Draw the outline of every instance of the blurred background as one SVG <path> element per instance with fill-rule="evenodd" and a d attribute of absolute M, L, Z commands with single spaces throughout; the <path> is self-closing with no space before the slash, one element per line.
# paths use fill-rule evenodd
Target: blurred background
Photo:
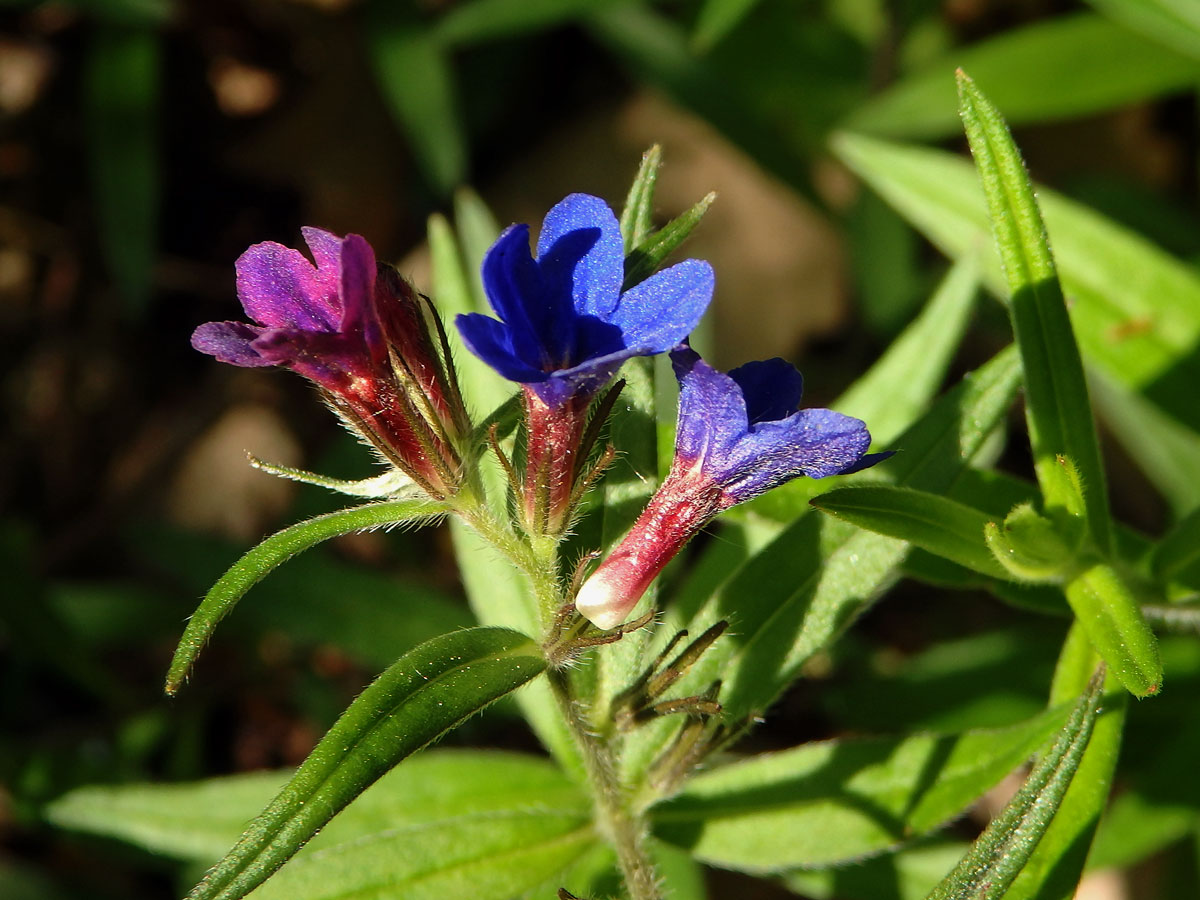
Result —
<path fill-rule="evenodd" d="M 298 242 L 302 224 L 361 234 L 419 285 L 429 288 L 426 222 L 433 213 L 479 222 L 475 190 L 500 224 L 534 222 L 568 191 L 598 193 L 618 208 L 645 148 L 664 146 L 657 210 L 663 222 L 714 190 L 719 197 L 684 252 L 713 261 L 719 288 L 704 338 L 720 366 L 779 354 L 803 366 L 811 404 L 827 403 L 865 368 L 920 307 L 947 267 L 940 254 L 834 157 L 828 139 L 841 128 L 961 150 L 952 71 L 963 64 L 1011 120 L 1034 176 L 1194 262 L 1200 249 L 1196 88 L 1200 83 L 1200 15 L 1187 0 L 684 0 L 616 3 L 605 0 L 1 0 L 0 14 L 0 558 L 0 898 L 171 897 L 194 871 L 131 847 L 53 830 L 41 815 L 46 803 L 79 784 L 182 780 L 298 763 L 365 680 L 416 642 L 469 621 L 447 540 L 439 530 L 347 537 L 293 561 L 256 588 L 219 633 L 181 697 L 167 702 L 160 681 L 183 622 L 209 584 L 253 541 L 285 524 L 338 506 L 337 499 L 251 470 L 244 453 L 345 478 L 368 475 L 372 465 L 298 378 L 274 371 L 225 368 L 188 347 L 197 323 L 242 316 L 233 291 L 233 260 L 254 241 Z M 903 584 L 787 697 L 750 744 L 769 748 L 842 733 L 1002 724 L 1041 706 L 1062 626 L 1021 620 L 995 602 Z M 1196 843 L 1187 827 L 1147 851 L 1130 872 L 1091 883 L 1089 898 L 1197 896 Z M 1152 534 L 1162 530 L 1168 506 L 1109 440 L 1117 514 Z M 959 375 L 1009 340 L 1003 307 L 984 298 L 954 371 Z M 451 741 L 536 749 L 520 722 L 503 706 L 455 733 Z M 721 875 L 716 889 L 750 896 L 747 882 Z"/>

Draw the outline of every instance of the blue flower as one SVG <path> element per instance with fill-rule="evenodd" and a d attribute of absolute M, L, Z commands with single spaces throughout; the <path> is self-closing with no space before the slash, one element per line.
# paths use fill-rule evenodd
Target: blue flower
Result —
<path fill-rule="evenodd" d="M 632 357 L 666 352 L 690 334 L 710 302 L 715 280 L 710 266 L 701 260 L 687 260 L 654 275 L 622 294 L 624 247 L 617 218 L 601 198 L 572 193 L 547 213 L 538 241 L 536 259 L 530 253 L 528 225 L 514 225 L 504 231 L 483 260 L 482 273 L 486 293 L 499 320 L 480 314 L 459 315 L 456 323 L 468 348 L 509 380 L 527 385 L 547 407 L 558 408 L 570 398 L 591 396 L 610 379 L 623 362 Z"/>
<path fill-rule="evenodd" d="M 612 629 L 626 619 L 655 578 L 692 537 L 718 514 L 799 476 L 818 478 L 858 471 L 889 457 L 890 453 L 866 454 L 871 438 L 863 421 L 825 409 L 796 410 L 802 394 L 802 378 L 793 366 L 780 359 L 748 363 L 725 375 L 709 366 L 685 344 L 672 351 L 671 359 L 681 387 L 675 455 L 670 472 L 628 534 L 582 585 L 575 600 L 577 611 L 602 629 Z"/>
<path fill-rule="evenodd" d="M 725 507 L 744 502 L 799 476 L 819 478 L 861 470 L 889 457 L 890 453 L 866 455 L 871 438 L 865 422 L 827 409 L 798 409 L 804 383 L 798 370 L 780 358 L 748 363 L 726 374 L 713 369 L 685 344 L 672 351 L 671 360 L 680 384 L 680 396 L 675 467 L 701 474 L 720 488 L 725 495 L 720 504 Z"/>

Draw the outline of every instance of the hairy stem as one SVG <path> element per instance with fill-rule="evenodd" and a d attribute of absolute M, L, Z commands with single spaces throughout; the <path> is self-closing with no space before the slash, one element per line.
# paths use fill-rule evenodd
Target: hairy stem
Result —
<path fill-rule="evenodd" d="M 563 715 L 581 750 L 593 796 L 598 826 L 614 848 L 631 900 L 660 900 L 661 896 L 653 863 L 648 855 L 645 838 L 648 832 L 644 818 L 634 812 L 617 775 L 611 744 L 593 733 L 571 693 L 571 686 L 564 669 L 547 669 L 547 675 Z"/>

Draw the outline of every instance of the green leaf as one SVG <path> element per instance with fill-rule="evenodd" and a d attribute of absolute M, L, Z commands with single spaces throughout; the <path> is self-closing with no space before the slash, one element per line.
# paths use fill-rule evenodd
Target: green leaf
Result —
<path fill-rule="evenodd" d="M 465 44 L 514 36 L 530 31 L 547 29 L 577 18 L 607 2 L 607 0 L 472 0 L 453 6 L 438 23 L 436 29 L 437 37 L 446 43 Z"/>
<path fill-rule="evenodd" d="M 1195 476 L 1200 470 L 1200 433 L 1184 425 L 1138 394 L 1107 376 L 1093 370 L 1089 372 L 1089 388 L 1097 413 L 1105 423 L 1109 432 L 1121 445 L 1179 517 L 1200 507 L 1200 481 Z"/>
<path fill-rule="evenodd" d="M 906 488 L 887 486 L 863 486 L 837 489 L 821 494 L 811 502 L 817 508 L 870 531 L 903 540 L 985 575 L 1007 580 L 1008 574 L 989 550 L 984 539 L 984 529 L 993 516 L 943 496 Z"/>
<path fill-rule="evenodd" d="M 698 16 L 692 40 L 697 51 L 703 53 L 715 46 L 728 33 L 738 25 L 760 0 L 706 0 Z"/>
<path fill-rule="evenodd" d="M 620 220 L 620 227 L 625 251 L 627 255 L 650 235 L 653 229 L 654 196 L 658 173 L 662 163 L 661 145 L 655 144 L 644 153 L 639 169 L 629 190 Z"/>
<path fill-rule="evenodd" d="M 430 750 L 417 754 L 379 779 L 323 829 L 298 855 L 394 828 L 416 826 L 443 819 L 546 809 L 586 816 L 590 807 L 588 799 L 556 766 L 542 758 L 492 751 Z M 293 776 L 292 770 L 229 776 L 182 784 L 141 784 L 83 787 L 70 792 L 47 806 L 46 816 L 55 826 L 119 839 L 162 855 L 210 864 L 241 836 L 247 824 Z"/>
<path fill-rule="evenodd" d="M 1036 764 L 1022 788 L 977 840 L 953 871 L 929 895 L 928 900 L 968 900 L 998 900 L 1004 896 L 1046 832 L 1082 760 L 1098 716 L 1104 678 L 1097 676 L 1076 705 L 1052 748 Z"/>
<path fill-rule="evenodd" d="M 700 860 L 723 867 L 753 872 L 834 865 L 879 852 L 934 829 L 954 817 L 1042 746 L 1064 724 L 1066 712 L 1059 709 L 1007 729 L 971 731 L 953 735 L 841 740 L 807 744 L 789 751 L 762 754 L 694 776 L 680 795 L 653 810 L 658 836 L 690 849 Z"/>
<path fill-rule="evenodd" d="M 1142 614 L 1137 600 L 1123 578 L 1109 564 L 1092 565 L 1067 582 L 1065 592 L 1068 601 L 1092 643 L 1124 687 L 1137 697 L 1145 697 L 1158 693 L 1162 683 L 1163 673 L 1155 636 Z"/>
<path fill-rule="evenodd" d="M 364 897 L 402 897 L 406 900 L 475 900 L 482 897 L 515 897 L 559 877 L 597 842 L 588 814 L 565 814 L 550 810 L 529 810 L 524 812 L 459 818 L 388 830 L 325 849 L 295 861 L 255 891 L 255 900 L 347 900 Z"/>
<path fill-rule="evenodd" d="M 1200 60 L 1200 9 L 1190 0 L 1087 0 L 1091 5 L 1116 21 L 1167 46 Z"/>
<path fill-rule="evenodd" d="M 1059 17 L 1005 32 L 979 43 L 955 50 L 903 79 L 854 111 L 844 125 L 849 129 L 888 137 L 943 138 L 956 134 L 961 125 L 957 114 L 952 75 L 957 67 L 969 72 L 975 81 L 987 87 L 990 100 L 1003 110 L 1011 125 L 1087 115 L 1192 87 L 1200 73 L 1198 60 L 1166 49 L 1159 41 L 1145 39 L 1100 16 L 1086 13 Z"/>
<path fill-rule="evenodd" d="M 287 528 L 266 539 L 239 559 L 211 589 L 189 621 L 176 651 L 167 675 L 165 689 L 168 694 L 177 693 L 202 648 L 218 624 L 247 592 L 274 569 L 296 554 L 330 538 L 358 531 L 415 522 L 441 515 L 446 507 L 427 499 L 374 503 L 323 515 Z"/>
<path fill-rule="evenodd" d="M 1082 364 L 1033 188 L 1018 151 L 1000 113 L 960 69 L 958 76 L 961 114 L 981 179 L 1010 291 L 1010 314 L 1023 365 L 1026 414 L 1037 475 L 1048 508 L 1072 506 L 1058 489 L 1059 456 L 1073 463 L 1087 489 L 1084 500 L 1091 538 L 1102 553 L 1110 550 L 1112 539 L 1104 472 Z"/>
<path fill-rule="evenodd" d="M 1116 381 L 1138 390 L 1188 427 L 1200 429 L 1200 407 L 1191 401 L 1191 386 L 1200 382 L 1200 364 L 1193 351 L 1200 339 L 1200 274 L 1138 235 L 1040 186 L 1036 195 L 1054 239 L 1054 251 L 1064 291 L 1072 300 L 1071 317 L 1083 354 Z M 943 151 L 895 145 L 859 135 L 842 134 L 832 142 L 837 155 L 953 259 L 989 246 L 990 225 L 978 178 L 969 163 Z M 1008 294 L 998 254 L 988 252 L 982 259 L 985 284 L 999 296 Z"/>
<path fill-rule="evenodd" d="M 1091 740 L 1053 820 L 1013 885 L 1011 896 L 1040 900 L 1071 900 L 1075 895 L 1096 826 L 1106 806 L 1119 752 L 1127 705 L 1127 697 L 1110 673 L 1105 684 L 1104 713 L 1095 724 Z M 1099 660 L 1077 622 L 1069 633 L 1060 657 L 1051 692 L 1051 703 L 1065 703 L 1071 696 L 1089 689 L 1089 680 Z"/>
<path fill-rule="evenodd" d="M 160 74 L 160 38 L 154 30 L 103 24 L 93 31 L 87 57 L 87 72 L 84 78 L 92 181 L 99 218 L 99 237 L 108 267 L 126 303 L 126 313 L 141 315 L 150 297 L 153 264 L 156 256 L 160 171 L 157 141 Z"/>
<path fill-rule="evenodd" d="M 546 667 L 535 643 L 522 634 L 505 629 L 477 628 L 444 635 L 409 651 L 362 692 L 328 732 L 285 787 L 249 827 L 239 842 L 189 895 L 189 900 L 237 900 L 265 881 L 338 812 L 396 764 L 492 702 L 531 680 Z"/>
<path fill-rule="evenodd" d="M 888 449 L 928 406 L 941 384 L 968 325 L 979 283 L 978 264 L 975 255 L 967 255 L 954 264 L 919 315 L 888 348 L 882 356 L 832 404 L 833 408 L 866 421 L 870 427 L 874 447 Z M 770 492 L 748 505 L 748 509 L 781 522 L 789 522 L 802 512 L 811 498 L 844 480 L 839 478 L 819 480 L 798 479 Z"/>
<path fill-rule="evenodd" d="M 964 853 L 966 845 L 958 842 L 936 841 L 904 848 L 894 853 L 830 869 L 800 870 L 788 873 L 783 878 L 783 882 L 791 891 L 819 900 L 923 900 L 931 889 L 942 879 Z"/>
<path fill-rule="evenodd" d="M 468 163 L 467 141 L 462 124 L 453 70 L 445 48 L 421 23 L 412 21 L 401 5 L 377 0 L 368 7 L 370 25 L 366 30 L 367 48 L 385 98 L 406 136 L 420 167 L 431 186 L 446 197 L 465 180 Z"/>

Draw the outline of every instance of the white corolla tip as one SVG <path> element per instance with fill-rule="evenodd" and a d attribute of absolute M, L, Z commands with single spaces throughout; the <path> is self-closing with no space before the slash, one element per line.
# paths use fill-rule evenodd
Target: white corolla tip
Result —
<path fill-rule="evenodd" d="M 578 612 L 602 630 L 611 630 L 623 622 L 631 607 L 636 604 L 636 596 L 633 603 L 628 605 L 619 584 L 608 578 L 602 568 L 592 575 L 581 587 L 576 597 L 575 605 Z"/>

